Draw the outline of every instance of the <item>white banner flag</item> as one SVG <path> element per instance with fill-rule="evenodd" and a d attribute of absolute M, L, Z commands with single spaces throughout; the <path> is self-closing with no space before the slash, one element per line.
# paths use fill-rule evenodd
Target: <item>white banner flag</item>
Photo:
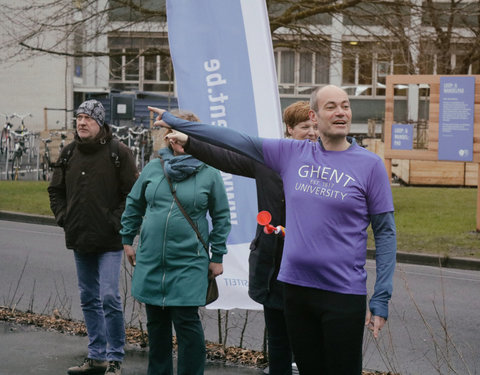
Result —
<path fill-rule="evenodd" d="M 202 122 L 243 131 L 248 134 L 280 139 L 282 132 L 282 123 L 271 37 L 266 6 L 263 0 L 167 0 L 167 15 L 170 49 L 177 86 L 179 107 L 196 113 Z M 248 265 L 249 245 L 255 234 L 257 205 L 254 180 L 223 173 L 223 177 L 227 191 L 231 213 L 232 230 L 228 242 L 228 253 L 224 258 L 224 274 L 217 278 L 220 296 L 218 300 L 207 307 L 213 309 L 262 309 L 262 306 L 248 297 Z"/>

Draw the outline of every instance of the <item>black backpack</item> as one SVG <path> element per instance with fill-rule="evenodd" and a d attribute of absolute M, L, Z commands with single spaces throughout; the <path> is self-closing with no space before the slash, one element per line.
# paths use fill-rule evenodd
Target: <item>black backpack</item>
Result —
<path fill-rule="evenodd" d="M 72 142 L 63 147 L 61 152 L 59 160 L 55 166 L 57 167 L 61 167 L 64 173 L 65 169 L 72 154 L 76 146 L 76 142 Z M 113 164 L 116 168 L 117 174 L 121 165 L 119 154 L 119 140 L 115 139 L 111 139 L 109 143 L 110 153 L 111 159 Z"/>

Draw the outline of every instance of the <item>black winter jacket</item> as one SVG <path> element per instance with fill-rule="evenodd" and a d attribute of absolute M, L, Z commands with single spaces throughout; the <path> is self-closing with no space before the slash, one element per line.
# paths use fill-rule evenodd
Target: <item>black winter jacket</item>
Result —
<path fill-rule="evenodd" d="M 111 156 L 109 143 L 112 139 L 110 128 L 106 125 L 94 142 L 85 143 L 76 135 L 74 140 L 76 144 L 64 168 L 60 160 L 65 157 L 65 153 L 61 153 L 48 188 L 51 209 L 59 226 L 64 228 L 65 233 L 66 247 L 82 253 L 99 253 L 123 249 L 121 237 L 119 233 L 121 216 L 124 210 L 126 197 L 130 191 L 138 175 L 134 160 L 130 150 L 125 144 L 119 143 L 118 151 L 120 162 L 120 167 L 115 166 Z"/>
<path fill-rule="evenodd" d="M 264 165 L 244 156 L 228 150 L 199 141 L 189 136 L 189 140 L 185 146 L 185 151 L 200 160 L 216 168 L 225 172 L 252 178 L 256 180 L 258 211 L 266 210 L 270 212 L 272 216 L 271 224 L 285 226 L 285 203 L 282 180 L 277 173 Z M 255 301 L 267 307 L 277 309 L 283 309 L 283 290 L 282 283 L 277 278 L 280 266 L 284 242 L 283 237 L 272 234 L 265 234 L 262 226 L 258 225 L 255 237 L 250 245 L 249 268 L 249 296 Z"/>

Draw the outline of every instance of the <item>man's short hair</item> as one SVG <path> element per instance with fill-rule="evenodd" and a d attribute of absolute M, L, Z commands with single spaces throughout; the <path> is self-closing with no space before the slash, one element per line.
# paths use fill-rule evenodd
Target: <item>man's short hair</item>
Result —
<path fill-rule="evenodd" d="M 319 86 L 311 93 L 310 100 L 310 107 L 314 112 L 318 112 L 319 109 L 318 104 L 318 99 L 317 95 L 320 90 L 327 87 L 334 87 L 342 91 L 348 96 L 347 92 L 342 88 L 338 86 L 331 84 L 329 85 L 323 86 Z"/>
<path fill-rule="evenodd" d="M 323 87 L 319 86 L 314 89 L 315 90 L 311 93 L 310 100 L 310 109 L 311 109 L 315 112 L 317 112 L 319 108 L 318 109 L 318 104 L 317 95 L 318 91 Z"/>

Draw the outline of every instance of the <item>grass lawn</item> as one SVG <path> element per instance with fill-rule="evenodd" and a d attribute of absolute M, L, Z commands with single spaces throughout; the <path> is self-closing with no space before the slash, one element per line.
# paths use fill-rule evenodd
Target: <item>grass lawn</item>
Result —
<path fill-rule="evenodd" d="M 476 206 L 477 188 L 415 187 L 407 187 L 399 186 L 392 188 L 395 210 L 395 217 L 397 228 L 397 234 L 398 250 L 404 252 L 425 253 L 447 255 L 453 257 L 471 257 L 480 258 L 480 233 L 476 233 Z M 21 212 L 45 215 L 51 215 L 47 191 L 48 182 L 14 181 L 0 181 L 0 210 Z M 368 248 L 374 248 L 373 237 L 369 228 L 369 237 Z"/>
<path fill-rule="evenodd" d="M 397 228 L 397 242 L 399 251 L 429 253 L 460 257 L 472 257 L 480 258 L 480 233 L 476 233 L 476 212 L 477 188 L 416 187 L 392 187 L 395 210 L 395 216 Z"/>
<path fill-rule="evenodd" d="M 50 209 L 47 188 L 49 183 L 42 181 L 0 181 L 0 210 L 45 215 L 53 215 Z"/>

